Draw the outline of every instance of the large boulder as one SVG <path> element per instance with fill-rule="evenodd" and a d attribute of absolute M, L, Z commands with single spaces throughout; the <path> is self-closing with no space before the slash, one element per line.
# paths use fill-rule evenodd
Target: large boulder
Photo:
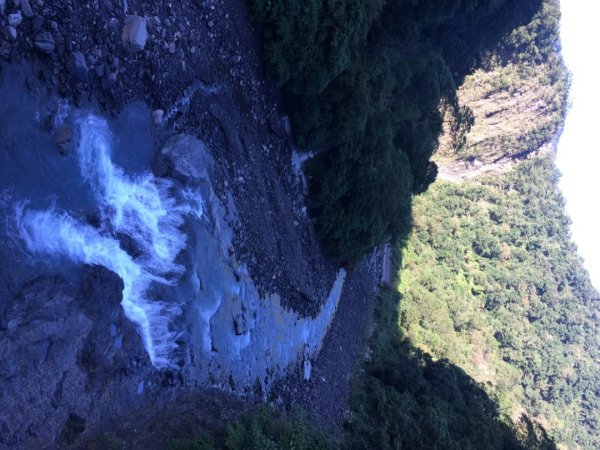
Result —
<path fill-rule="evenodd" d="M 169 176 L 177 178 L 185 184 L 202 182 L 209 179 L 208 171 L 211 166 L 211 159 L 206 146 L 203 142 L 190 135 L 181 134 L 171 137 L 165 144 L 155 165 L 155 173 L 160 177 Z"/>
<path fill-rule="evenodd" d="M 146 22 L 145 18 L 138 16 L 128 16 L 126 19 L 122 34 L 122 42 L 127 51 L 132 52 L 137 52 L 144 49 L 148 35 L 146 27 Z"/>

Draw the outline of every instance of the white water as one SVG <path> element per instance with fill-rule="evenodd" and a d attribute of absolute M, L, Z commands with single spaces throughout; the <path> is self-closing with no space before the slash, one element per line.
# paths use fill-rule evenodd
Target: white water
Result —
<path fill-rule="evenodd" d="M 16 210 L 17 226 L 21 237 L 31 252 L 50 255 L 62 255 L 75 262 L 102 265 L 119 275 L 124 283 L 122 306 L 127 317 L 139 325 L 144 343 L 153 364 L 157 367 L 171 366 L 170 354 L 175 348 L 176 334 L 169 330 L 169 324 L 181 311 L 180 306 L 160 299 L 149 299 L 146 294 L 152 282 L 168 286 L 173 285 L 184 271 L 183 267 L 175 263 L 175 258 L 186 245 L 186 236 L 179 230 L 186 214 L 201 215 L 202 203 L 198 195 L 173 195 L 171 183 L 147 173 L 132 177 L 125 175 L 122 169 L 112 163 L 110 151 L 110 133 L 106 121 L 92 115 L 86 115 L 77 120 L 81 137 L 77 150 L 81 175 L 87 183 L 97 199 L 103 224 L 99 230 L 78 221 L 66 213 L 51 209 L 44 211 L 29 210 L 22 203 Z M 115 233 L 123 233 L 134 239 L 142 254 L 134 259 L 121 248 Z"/>
<path fill-rule="evenodd" d="M 156 177 L 149 172 L 131 175 L 115 164 L 111 152 L 115 141 L 105 120 L 90 114 L 78 116 L 75 121 L 79 137 L 76 157 L 81 178 L 91 193 L 100 216 L 100 226 L 95 228 L 73 214 L 53 207 L 44 210 L 32 208 L 27 202 L 18 203 L 14 210 L 17 235 L 35 257 L 60 265 L 62 258 L 77 263 L 102 265 L 120 276 L 124 283 L 122 306 L 127 317 L 138 325 L 146 349 L 153 365 L 158 368 L 174 367 L 187 358 L 180 359 L 182 348 L 176 342 L 180 336 L 191 346 L 185 367 L 194 380 L 245 393 L 259 382 L 265 393 L 271 384 L 302 358 L 312 358 L 319 350 L 341 296 L 346 271 L 341 268 L 319 315 L 315 319 L 303 318 L 282 306 L 280 296 L 274 293 L 262 299 L 244 265 L 239 264 L 232 253 L 233 229 L 237 219 L 233 198 L 230 194 L 224 206 L 210 187 L 209 173 L 210 158 L 203 143 L 190 136 L 179 135 L 169 140 L 164 147 L 177 157 L 176 171 L 193 182 L 193 188 L 176 185 L 172 181 Z M 127 236 L 135 245 L 135 251 L 125 251 L 118 237 Z M 136 148 L 125 148 L 119 157 L 134 154 Z M 244 320 L 244 330 L 235 330 L 235 320 Z M 79 174 L 67 172 L 66 176 L 76 178 Z"/>

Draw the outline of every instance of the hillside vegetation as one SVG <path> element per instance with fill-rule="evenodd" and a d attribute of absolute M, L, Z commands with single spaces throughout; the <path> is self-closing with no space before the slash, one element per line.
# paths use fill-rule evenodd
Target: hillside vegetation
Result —
<path fill-rule="evenodd" d="M 443 141 L 439 163 L 467 171 L 472 170 L 459 162 L 476 159 L 491 168 L 491 174 L 460 184 L 437 182 L 424 194 L 415 199 L 413 214 L 414 229 L 402 251 L 400 317 L 399 326 L 406 331 L 406 341 L 437 360 L 448 361 L 460 367 L 480 385 L 499 407 L 500 414 L 517 422 L 525 417 L 543 426 L 562 448 L 600 448 L 600 340 L 599 336 L 600 296 L 593 288 L 572 241 L 563 199 L 558 190 L 558 173 L 552 160 L 553 146 L 564 119 L 569 78 L 559 53 L 559 1 L 546 0 L 531 22 L 515 30 L 489 57 L 489 65 L 467 77 L 458 94 L 460 103 L 473 109 L 475 122 L 462 147 L 454 147 Z M 502 167 L 494 164 L 501 160 L 513 162 Z"/>
<path fill-rule="evenodd" d="M 544 426 L 556 440 L 570 448 L 600 448 L 599 430 L 600 422 L 600 298 L 593 288 L 572 243 L 563 199 L 557 192 L 558 175 L 550 160 L 543 158 L 525 162 L 503 177 L 493 177 L 465 184 L 437 183 L 415 201 L 414 210 L 415 227 L 403 252 L 400 291 L 402 295 L 400 325 L 407 330 L 408 342 L 438 359 L 447 359 L 479 382 L 498 404 L 502 413 L 515 418 L 525 414 Z"/>
<path fill-rule="evenodd" d="M 497 47 L 501 39 L 514 28 L 530 20 L 542 0 L 451 0 L 443 2 L 424 0 L 307 0 L 251 0 L 253 15 L 263 31 L 264 54 L 267 72 L 282 87 L 294 130 L 296 143 L 300 148 L 316 150 L 318 154 L 307 164 L 310 192 L 310 210 L 316 221 L 316 228 L 329 254 L 350 265 L 391 236 L 405 236 L 410 231 L 410 205 L 413 194 L 423 192 L 435 178 L 437 171 L 430 159 L 436 147 L 443 120 L 443 111 L 448 112 L 454 137 L 464 134 L 471 122 L 470 112 L 459 107 L 455 88 L 473 68 L 482 61 L 486 52 Z"/>

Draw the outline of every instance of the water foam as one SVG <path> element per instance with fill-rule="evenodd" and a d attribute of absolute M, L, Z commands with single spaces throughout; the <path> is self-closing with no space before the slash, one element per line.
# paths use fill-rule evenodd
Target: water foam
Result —
<path fill-rule="evenodd" d="M 77 151 L 81 175 L 90 187 L 98 202 L 101 214 L 102 226 L 97 229 L 53 208 L 43 211 L 27 209 L 26 204 L 17 206 L 15 215 L 20 236 L 32 253 L 64 256 L 75 262 L 101 265 L 121 276 L 124 284 L 122 306 L 127 317 L 138 325 L 147 351 L 154 366 L 158 368 L 172 366 L 172 353 L 176 348 L 177 333 L 169 329 L 173 319 L 181 313 L 181 307 L 172 300 L 149 298 L 147 291 L 152 283 L 168 286 L 174 286 L 186 269 L 174 261 L 186 244 L 186 235 L 179 230 L 187 214 L 202 215 L 203 208 L 201 195 L 192 191 L 177 192 L 169 180 L 157 178 L 149 173 L 130 176 L 112 162 L 110 152 L 111 135 L 106 121 L 94 115 L 84 115 L 76 121 L 80 129 L 80 140 Z M 117 238 L 119 234 L 128 236 L 134 240 L 141 254 L 135 258 L 122 249 Z"/>

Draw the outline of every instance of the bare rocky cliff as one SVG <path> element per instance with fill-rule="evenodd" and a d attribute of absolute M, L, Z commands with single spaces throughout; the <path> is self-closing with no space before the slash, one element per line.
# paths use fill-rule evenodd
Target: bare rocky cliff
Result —
<path fill-rule="evenodd" d="M 464 145 L 457 148 L 447 127 L 439 142 L 439 146 L 435 159 L 439 169 L 438 178 L 447 181 L 458 182 L 475 178 L 482 175 L 505 173 L 521 161 L 541 156 L 553 157 L 566 112 L 569 80 L 569 75 L 555 48 L 549 57 L 539 59 L 515 55 L 509 56 L 490 55 L 487 65 L 467 77 L 458 91 L 459 103 L 473 111 L 474 123 L 467 135 Z M 531 37 L 536 35 L 527 27 Z"/>

